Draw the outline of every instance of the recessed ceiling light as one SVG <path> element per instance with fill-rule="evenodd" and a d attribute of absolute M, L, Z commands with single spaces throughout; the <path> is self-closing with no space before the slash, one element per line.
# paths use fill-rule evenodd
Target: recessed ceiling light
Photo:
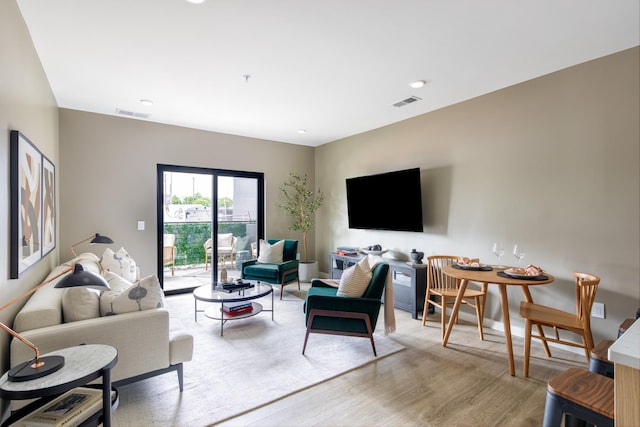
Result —
<path fill-rule="evenodd" d="M 146 99 L 141 99 L 140 102 L 142 105 L 147 106 L 151 106 L 153 105 L 153 101 Z"/>
<path fill-rule="evenodd" d="M 296 132 L 299 134 L 303 134 L 307 133 L 307 130 L 305 129 L 300 129 Z"/>
<path fill-rule="evenodd" d="M 413 88 L 420 88 L 422 87 L 427 83 L 423 80 L 420 80 L 412 82 L 409 85 Z"/>
<path fill-rule="evenodd" d="M 206 0 L 187 0 L 187 2 L 194 4 L 200 4 L 204 2 Z"/>

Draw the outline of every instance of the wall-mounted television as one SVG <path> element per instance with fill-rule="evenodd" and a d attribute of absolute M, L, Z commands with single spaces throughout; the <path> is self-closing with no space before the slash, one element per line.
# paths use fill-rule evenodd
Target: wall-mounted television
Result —
<path fill-rule="evenodd" d="M 419 168 L 409 169 L 346 179 L 346 185 L 349 228 L 421 232 L 423 231 L 422 200 L 420 172 Z"/>

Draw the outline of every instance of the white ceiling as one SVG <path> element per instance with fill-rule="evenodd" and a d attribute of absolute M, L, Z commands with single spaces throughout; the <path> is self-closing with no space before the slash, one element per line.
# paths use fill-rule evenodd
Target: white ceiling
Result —
<path fill-rule="evenodd" d="M 298 144 L 315 146 L 400 121 L 599 57 L 639 45 L 639 0 L 207 0 L 198 6 L 182 0 L 17 0 L 59 107 L 115 115 L 117 109 L 149 115 L 148 121 Z M 400 108 L 391 105 L 412 95 L 423 99 Z M 408 82 L 422 79 L 428 83 L 421 89 L 410 89 Z M 152 99 L 154 106 L 141 106 L 140 99 Z"/>

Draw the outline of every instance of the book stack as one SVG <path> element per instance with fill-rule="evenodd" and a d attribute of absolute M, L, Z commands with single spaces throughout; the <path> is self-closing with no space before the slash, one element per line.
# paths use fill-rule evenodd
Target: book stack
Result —
<path fill-rule="evenodd" d="M 237 283 L 223 283 L 221 284 L 222 290 L 227 292 L 230 293 L 234 291 L 237 291 L 254 287 L 255 286 L 247 282 L 243 282 L 239 280 Z"/>
<path fill-rule="evenodd" d="M 83 422 L 102 409 L 102 390 L 82 387 L 77 387 L 67 392 L 18 421 L 15 425 L 29 427 L 74 427 L 79 425 Z M 115 395 L 115 391 L 112 391 L 112 400 Z"/>
<path fill-rule="evenodd" d="M 224 313 L 232 316 L 235 315 L 251 312 L 253 309 L 251 302 L 240 302 L 236 303 L 225 303 L 221 306 Z"/>
<path fill-rule="evenodd" d="M 341 246 L 337 248 L 336 252 L 338 255 L 347 256 L 354 256 L 358 255 L 358 248 Z"/>

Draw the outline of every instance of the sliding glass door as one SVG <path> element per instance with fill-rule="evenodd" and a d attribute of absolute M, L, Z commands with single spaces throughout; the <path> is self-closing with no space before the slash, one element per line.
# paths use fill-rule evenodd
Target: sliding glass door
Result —
<path fill-rule="evenodd" d="M 241 262 L 252 257 L 252 246 L 264 233 L 264 174 L 247 172 L 166 165 L 158 165 L 157 169 L 158 275 L 166 294 L 189 292 L 200 285 L 209 284 L 219 278 L 220 270 L 224 267 L 229 278 L 239 278 Z"/>

